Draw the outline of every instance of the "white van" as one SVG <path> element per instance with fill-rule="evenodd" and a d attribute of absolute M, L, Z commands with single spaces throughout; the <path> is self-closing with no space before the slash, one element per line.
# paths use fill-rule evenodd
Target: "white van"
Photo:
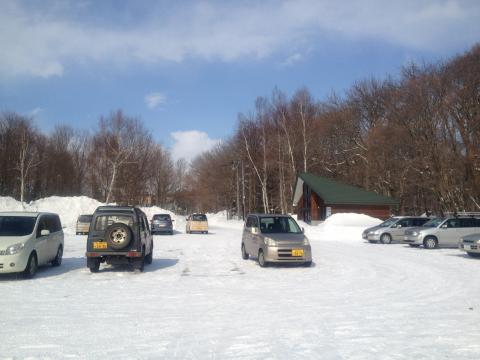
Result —
<path fill-rule="evenodd" d="M 44 265 L 50 263 L 54 266 L 59 266 L 62 261 L 64 242 L 64 236 L 59 216 L 53 213 L 21 212 L 0 212 L 0 273 L 8 273 L 23 272 L 27 278 L 32 278 L 36 273 L 38 266 Z"/>

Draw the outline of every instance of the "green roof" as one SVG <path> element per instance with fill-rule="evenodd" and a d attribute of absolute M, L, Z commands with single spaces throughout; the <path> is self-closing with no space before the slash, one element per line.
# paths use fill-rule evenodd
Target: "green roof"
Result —
<path fill-rule="evenodd" d="M 386 196 L 380 195 L 372 191 L 368 191 L 361 188 L 345 184 L 326 178 L 307 173 L 299 173 L 297 180 L 297 185 L 299 185 L 299 181 L 300 179 L 308 185 L 316 193 L 324 200 L 325 204 L 350 204 L 373 205 L 396 205 L 399 203 L 396 199 Z M 299 186 L 296 186 L 297 191 L 301 191 Z"/>

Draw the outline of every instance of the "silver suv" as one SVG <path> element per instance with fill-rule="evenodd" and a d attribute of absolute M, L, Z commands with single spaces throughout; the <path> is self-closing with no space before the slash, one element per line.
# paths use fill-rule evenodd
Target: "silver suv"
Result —
<path fill-rule="evenodd" d="M 405 230 L 409 228 L 422 226 L 425 223 L 431 219 L 427 217 L 399 216 L 397 217 L 392 217 L 377 226 L 366 229 L 363 233 L 362 237 L 372 243 L 380 242 L 384 244 L 389 244 L 393 242 L 403 242 Z"/>
<path fill-rule="evenodd" d="M 271 263 L 301 263 L 306 266 L 310 266 L 312 261 L 311 248 L 310 244 L 303 231 L 292 217 L 288 215 L 251 214 L 247 218 L 243 231 L 241 247 L 241 253 L 244 260 L 248 259 L 250 255 L 256 257 L 260 266 L 264 267 Z"/>
<path fill-rule="evenodd" d="M 58 215 L 51 213 L 23 212 L 4 212 L 0 214 L 0 273 L 8 273 L 23 272 L 26 278 L 31 278 L 35 275 L 38 266 L 50 263 L 54 266 L 60 266 L 62 261 L 64 242 L 64 236 L 62 226 Z"/>
<path fill-rule="evenodd" d="M 423 245 L 426 249 L 431 249 L 439 247 L 449 247 L 454 248 L 459 246 L 460 239 L 467 235 L 480 232 L 480 218 L 463 216 L 459 216 L 455 217 L 441 217 L 433 219 L 426 223 L 421 227 L 405 230 L 404 242 L 409 244 L 410 246 L 417 247 Z"/>

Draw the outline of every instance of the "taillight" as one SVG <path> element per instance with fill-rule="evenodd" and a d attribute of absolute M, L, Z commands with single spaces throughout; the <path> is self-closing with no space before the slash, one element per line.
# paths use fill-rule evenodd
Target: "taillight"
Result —
<path fill-rule="evenodd" d="M 141 257 L 142 255 L 142 253 L 140 252 L 136 252 L 130 251 L 132 252 L 128 252 L 127 256 L 130 257 Z"/>

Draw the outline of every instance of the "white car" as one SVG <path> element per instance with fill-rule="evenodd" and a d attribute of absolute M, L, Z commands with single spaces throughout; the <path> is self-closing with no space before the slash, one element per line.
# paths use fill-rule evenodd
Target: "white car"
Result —
<path fill-rule="evenodd" d="M 21 212 L 0 212 L 0 274 L 7 273 L 23 272 L 26 277 L 30 278 L 34 276 L 37 270 L 38 266 L 50 263 L 54 266 L 59 266 L 62 261 L 64 242 L 64 236 L 59 216 L 53 213 Z"/>

